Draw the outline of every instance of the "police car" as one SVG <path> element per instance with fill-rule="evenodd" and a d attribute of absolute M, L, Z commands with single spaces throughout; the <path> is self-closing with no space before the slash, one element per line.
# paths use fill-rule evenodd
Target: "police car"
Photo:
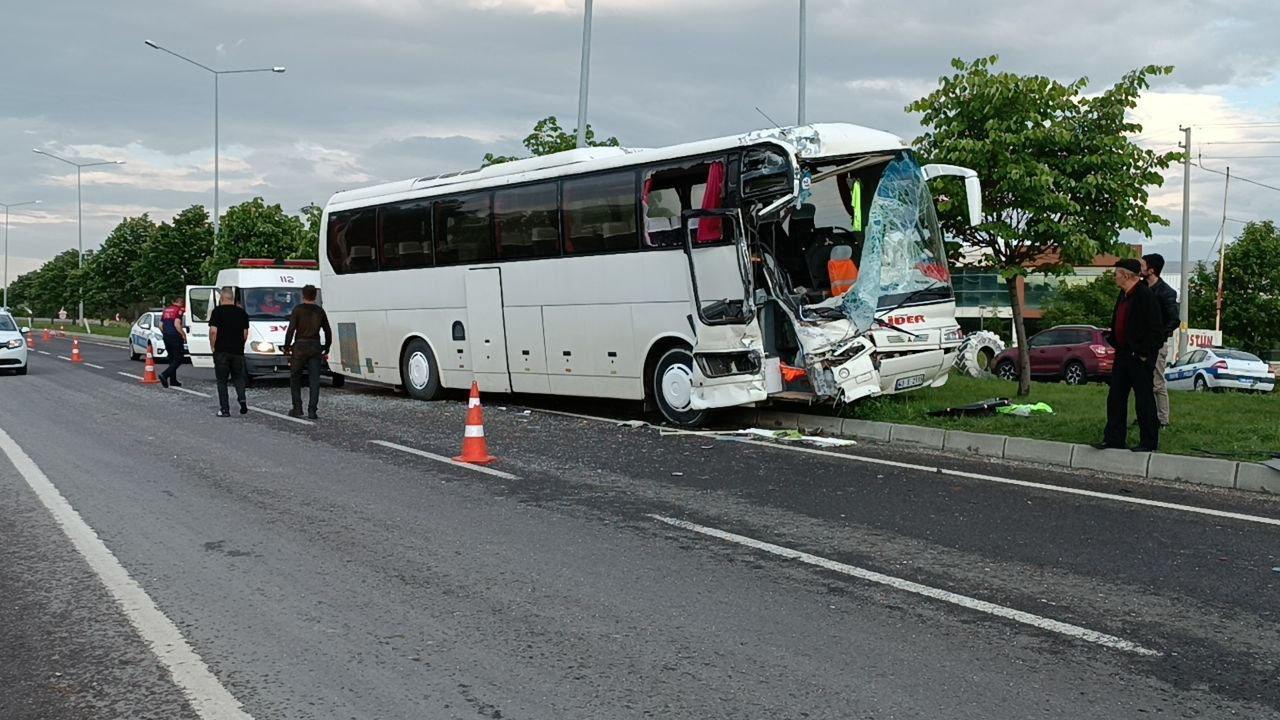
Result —
<path fill-rule="evenodd" d="M 1194 350 L 1188 353 L 1186 357 L 1166 368 L 1165 375 L 1167 388 L 1200 391 L 1230 389 L 1264 392 L 1272 392 L 1275 387 L 1275 377 L 1266 363 L 1253 354 L 1233 349 L 1213 347 Z"/>
<path fill-rule="evenodd" d="M 152 347 L 154 358 L 158 361 L 167 357 L 160 321 L 163 310 L 152 310 L 142 314 L 132 325 L 129 336 L 129 354 L 131 360 L 138 360 L 144 357 L 148 346 Z"/>
<path fill-rule="evenodd" d="M 20 328 L 15 320 L 9 313 L 0 311 L 0 372 L 11 372 L 17 375 L 27 375 L 28 363 L 28 352 L 24 335 L 29 332 L 29 328 L 24 327 Z"/>

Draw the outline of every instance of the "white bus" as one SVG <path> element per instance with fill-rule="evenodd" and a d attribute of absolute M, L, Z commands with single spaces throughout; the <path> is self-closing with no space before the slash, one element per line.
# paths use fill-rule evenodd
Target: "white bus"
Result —
<path fill-rule="evenodd" d="M 402 388 L 416 398 L 433 399 L 445 388 L 466 388 L 475 380 L 483 390 L 646 400 L 672 424 L 698 425 L 711 409 L 757 403 L 780 396 L 844 402 L 944 382 L 961 338 L 941 235 L 926 180 L 943 174 L 963 177 L 971 219 L 980 215 L 977 175 L 961 167 L 918 165 L 909 148 L 894 135 L 846 124 L 822 124 L 756 132 L 658 149 L 591 148 L 336 193 L 326 206 L 319 254 L 325 305 L 338 336 L 333 371 Z"/>

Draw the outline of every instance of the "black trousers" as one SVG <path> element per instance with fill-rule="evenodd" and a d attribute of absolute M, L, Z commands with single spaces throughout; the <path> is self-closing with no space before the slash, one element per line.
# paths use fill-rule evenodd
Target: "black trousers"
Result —
<path fill-rule="evenodd" d="M 1120 447 L 1126 445 L 1128 421 L 1128 401 L 1131 391 L 1134 396 L 1135 407 L 1140 431 L 1140 446 L 1152 449 L 1158 448 L 1159 428 L 1153 382 L 1155 355 L 1143 360 L 1127 351 L 1118 351 L 1110 380 L 1110 388 L 1107 400 L 1107 421 L 1104 433 L 1104 443 Z"/>
<path fill-rule="evenodd" d="M 177 372 L 185 357 L 182 337 L 178 335 L 163 334 L 163 340 L 167 357 L 168 366 L 160 375 L 171 381 L 177 380 Z"/>
<path fill-rule="evenodd" d="M 290 359 L 290 388 L 293 409 L 301 411 L 302 407 L 301 392 L 302 377 L 304 373 L 308 376 L 309 394 L 308 413 L 314 414 L 317 410 L 320 390 L 320 381 L 323 359 L 323 352 L 319 344 L 299 342 L 292 347 Z"/>
<path fill-rule="evenodd" d="M 228 381 L 232 382 L 235 388 L 238 402 L 242 404 L 246 403 L 246 396 L 245 392 L 247 377 L 244 355 L 225 352 L 214 352 L 213 357 L 218 397 L 220 408 L 223 412 L 229 412 L 229 404 Z"/>

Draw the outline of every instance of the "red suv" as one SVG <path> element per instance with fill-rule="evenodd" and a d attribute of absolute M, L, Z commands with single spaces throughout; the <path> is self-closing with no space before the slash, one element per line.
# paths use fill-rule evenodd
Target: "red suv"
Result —
<path fill-rule="evenodd" d="M 1068 385 L 1081 385 L 1093 380 L 1104 380 L 1110 376 L 1115 357 L 1115 350 L 1106 340 L 1106 330 L 1086 325 L 1062 325 L 1045 330 L 1031 337 L 1028 342 L 1031 376 L 1036 379 L 1064 380 Z M 1016 380 L 1018 376 L 1017 361 L 1018 348 L 1009 348 L 995 358 L 993 366 L 997 377 L 1008 380 Z"/>

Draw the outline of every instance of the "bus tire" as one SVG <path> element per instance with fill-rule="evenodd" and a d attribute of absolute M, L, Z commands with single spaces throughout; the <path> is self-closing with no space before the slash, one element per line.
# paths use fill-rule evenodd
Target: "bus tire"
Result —
<path fill-rule="evenodd" d="M 340 388 L 344 387 L 345 383 L 345 376 L 334 372 L 331 376 L 331 386 L 334 388 Z"/>
<path fill-rule="evenodd" d="M 704 424 L 709 414 L 709 410 L 695 410 L 688 408 L 693 385 L 693 356 L 691 350 L 684 346 L 677 346 L 668 349 L 660 355 L 653 367 L 653 372 L 649 381 L 650 394 L 662 419 L 674 425 L 685 427 L 695 427 Z"/>
<path fill-rule="evenodd" d="M 407 343 L 402 353 L 400 365 L 401 382 L 407 393 L 413 398 L 423 400 L 433 400 L 440 396 L 441 388 L 437 362 L 429 345 L 423 339 L 415 338 Z"/>

